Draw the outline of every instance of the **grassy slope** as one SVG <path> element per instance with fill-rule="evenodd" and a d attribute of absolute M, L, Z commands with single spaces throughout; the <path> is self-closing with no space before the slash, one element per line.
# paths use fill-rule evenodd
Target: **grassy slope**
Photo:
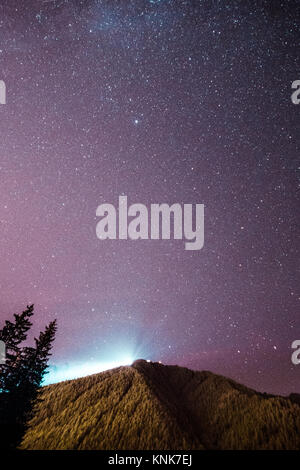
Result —
<path fill-rule="evenodd" d="M 259 394 L 224 377 L 215 375 L 209 372 L 196 372 L 176 366 L 165 366 L 155 363 L 149 364 L 138 360 L 132 367 L 124 367 L 72 381 L 64 382 L 46 387 L 41 391 L 41 401 L 37 406 L 36 413 L 25 436 L 21 447 L 25 449 L 182 449 L 204 448 L 235 449 L 300 449 L 300 406 L 285 398 Z"/>
<path fill-rule="evenodd" d="M 217 449 L 300 449 L 300 405 L 285 398 L 258 393 L 227 378 L 207 372 L 198 372 L 176 366 L 161 366 L 157 363 L 148 368 L 143 362 L 137 366 L 140 370 L 145 369 L 144 374 L 148 381 L 150 387 L 154 389 L 162 401 L 171 398 L 175 409 L 181 409 L 188 416 L 193 425 L 195 433 L 206 448 Z"/>
<path fill-rule="evenodd" d="M 46 387 L 42 390 L 40 403 L 38 404 L 35 416 L 30 424 L 30 429 L 25 436 L 21 448 L 26 449 L 146 449 L 150 447 L 154 449 L 170 448 L 181 449 L 188 447 L 201 448 L 200 442 L 187 431 L 180 428 L 176 420 L 159 400 L 153 394 L 146 384 L 143 376 L 133 367 L 121 367 L 110 371 L 71 381 L 64 382 Z"/>

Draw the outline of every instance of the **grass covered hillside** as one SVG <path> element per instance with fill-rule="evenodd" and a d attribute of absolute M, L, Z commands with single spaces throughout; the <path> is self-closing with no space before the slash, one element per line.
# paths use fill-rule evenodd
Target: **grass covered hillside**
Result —
<path fill-rule="evenodd" d="M 79 379 L 51 385 L 43 388 L 32 420 L 21 444 L 21 449 L 179 449 L 300 449 L 300 406 L 297 401 L 258 393 L 224 377 L 207 372 L 198 372 L 175 366 L 166 366 L 156 363 L 148 363 L 141 360 L 136 362 L 130 367 L 122 367 Z"/>

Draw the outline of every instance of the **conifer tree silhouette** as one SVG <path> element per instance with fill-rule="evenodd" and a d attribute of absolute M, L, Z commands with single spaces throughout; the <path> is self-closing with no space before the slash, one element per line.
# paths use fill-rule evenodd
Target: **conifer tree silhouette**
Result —
<path fill-rule="evenodd" d="M 14 314 L 14 322 L 7 320 L 4 326 L 0 332 L 0 340 L 4 342 L 6 347 L 6 358 L 5 363 L 0 365 L 0 423 L 2 438 L 0 442 L 0 448 L 13 449 L 17 447 L 21 440 L 26 427 L 26 423 L 32 414 L 32 409 L 34 404 L 37 399 L 37 393 L 47 369 L 47 364 L 49 357 L 56 330 L 56 320 L 51 322 L 39 336 L 35 341 L 35 347 L 22 346 L 32 325 L 31 318 L 34 313 L 34 305 L 30 305 L 20 314 Z"/>

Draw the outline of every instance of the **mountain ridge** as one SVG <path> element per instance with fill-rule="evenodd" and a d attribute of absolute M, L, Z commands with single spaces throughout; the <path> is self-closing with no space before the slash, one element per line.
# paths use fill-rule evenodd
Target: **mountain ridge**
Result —
<path fill-rule="evenodd" d="M 149 449 L 157 450 L 228 449 L 300 449 L 300 404 L 288 398 L 259 393 L 232 380 L 208 371 L 195 371 L 177 366 L 170 366 L 138 360 L 130 366 L 122 367 L 74 380 L 46 386 L 42 390 L 31 421 L 21 444 L 20 449 L 89 449 L 128 450 Z"/>

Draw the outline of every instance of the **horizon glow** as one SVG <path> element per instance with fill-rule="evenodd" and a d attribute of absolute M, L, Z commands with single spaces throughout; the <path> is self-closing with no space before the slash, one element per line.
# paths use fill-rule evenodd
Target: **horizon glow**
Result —
<path fill-rule="evenodd" d="M 132 364 L 136 360 L 131 357 L 125 357 L 118 360 L 108 361 L 95 362 L 95 361 L 81 363 L 81 362 L 69 364 L 63 364 L 55 366 L 51 365 L 49 367 L 49 372 L 46 374 L 42 384 L 43 386 L 52 384 L 64 381 L 71 380 L 91 375 L 122 366 L 128 366 Z"/>

